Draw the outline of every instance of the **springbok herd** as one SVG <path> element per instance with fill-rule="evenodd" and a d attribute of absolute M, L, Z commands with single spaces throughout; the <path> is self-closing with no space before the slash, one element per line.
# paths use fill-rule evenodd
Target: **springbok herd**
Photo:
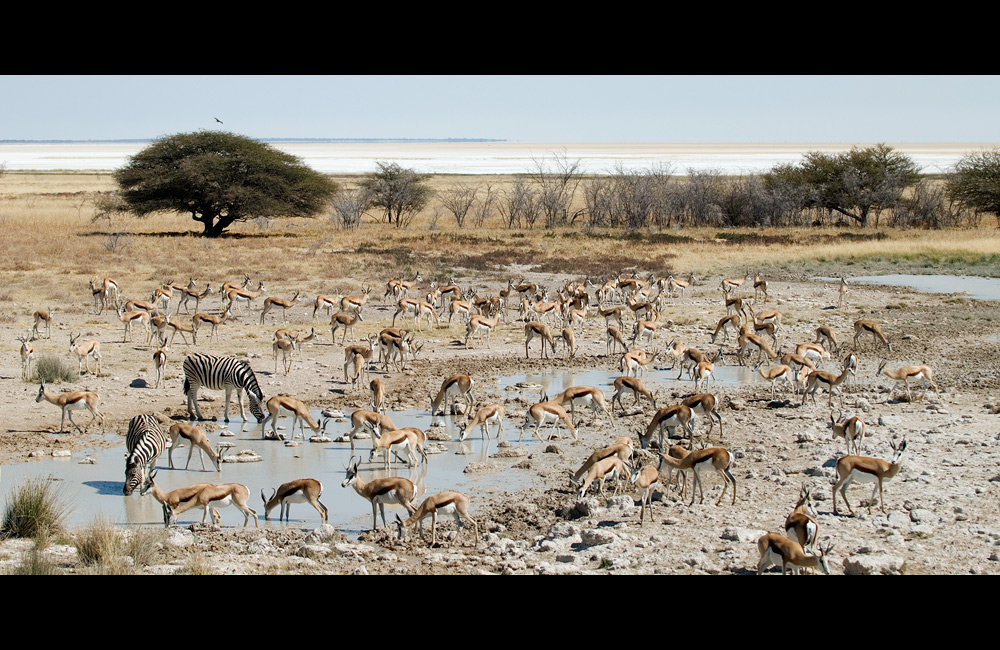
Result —
<path fill-rule="evenodd" d="M 516 443 L 520 446 L 526 429 L 542 443 L 564 429 L 578 441 L 577 408 L 590 409 L 594 428 L 602 417 L 615 429 L 616 419 L 654 411 L 644 429 L 594 450 L 580 467 L 566 468 L 577 500 L 584 500 L 595 484 L 603 497 L 605 483 L 628 478 L 638 491 L 642 524 L 655 486 L 668 493 L 675 481 L 684 500 L 688 474 L 692 477 L 690 508 L 704 501 L 704 473 L 717 473 L 723 484 L 717 507 L 732 488 L 728 507 L 736 507 L 738 491 L 728 448 L 708 445 L 717 423 L 719 443 L 724 442 L 722 399 L 707 391 L 717 366 L 728 361 L 750 366 L 762 379 L 760 393 L 776 401 L 779 390 L 802 406 L 826 391 L 832 435 L 843 438 L 847 453 L 836 461 L 836 481 L 831 490 L 837 515 L 839 496 L 853 515 L 846 491 L 853 482 L 873 483 L 869 514 L 877 491 L 882 513 L 887 512 L 882 487 L 900 471 L 907 440 L 892 441 L 890 460 L 860 455 L 867 425 L 859 414 L 833 414 L 835 392 L 843 410 L 843 394 L 867 354 L 880 374 L 901 385 L 912 402 L 911 380 L 939 392 L 929 365 L 907 365 L 893 370 L 881 355 L 893 355 L 891 340 L 877 321 L 856 320 L 852 333 L 839 333 L 828 323 L 816 322 L 810 340 L 791 341 L 775 303 L 775 287 L 751 270 L 742 277 L 708 280 L 622 273 L 598 282 L 588 278 L 549 288 L 511 277 L 502 289 L 486 294 L 455 282 L 424 281 L 420 274 L 389 279 L 376 309 L 369 284 L 349 296 L 335 292 L 306 299 L 298 289 L 288 299 L 270 295 L 263 282 L 246 275 L 237 283 L 166 282 L 149 290 L 149 300 L 125 299 L 118 283 L 110 277 L 89 282 L 94 314 L 110 312 L 124 344 L 147 345 L 159 390 L 178 334 L 190 350 L 218 342 L 234 320 L 265 328 L 268 318 L 281 324 L 270 339 L 275 375 L 288 376 L 303 345 L 325 338 L 325 328 L 315 329 L 316 318 L 329 318 L 331 344 L 343 348 L 344 396 L 367 395 L 368 408 L 353 411 L 347 436 L 353 454 L 359 433 L 371 436 L 370 471 L 428 463 L 424 430 L 394 425 L 389 415 L 391 376 L 405 371 L 425 350 L 427 335 L 459 325 L 465 333 L 446 351 L 458 357 L 474 346 L 491 350 L 495 341 L 523 336 L 525 357 L 576 359 L 584 341 L 604 340 L 606 353 L 591 355 L 595 367 L 620 370 L 610 399 L 599 387 L 573 386 L 554 396 L 544 395 L 526 410 Z M 156 457 L 163 448 L 173 449 L 182 438 L 190 449 L 185 470 L 196 447 L 220 469 L 220 457 L 199 427 L 161 417 L 146 426 L 170 425 L 142 477 L 142 494 L 152 491 L 169 526 L 181 512 L 197 505 L 219 522 L 217 507 L 232 504 L 258 523 L 244 485 L 201 483 L 165 494 L 154 482 Z M 478 524 L 469 514 L 469 496 L 450 489 L 414 504 L 417 486 L 399 475 L 364 481 L 361 456 L 352 456 L 343 483 L 371 502 L 373 530 L 387 503 L 406 508 L 408 519 L 395 518 L 399 534 L 431 517 L 435 545 L 437 514 L 449 514 L 460 524 L 471 521 L 478 546 Z M 795 573 L 807 567 L 829 572 L 830 535 L 822 545 L 810 491 L 804 488 L 789 510 L 783 533 L 769 533 L 758 540 L 758 573 L 774 565 Z M 504 425 L 511 404 L 479 402 L 476 376 L 442 371 L 440 389 L 430 397 L 430 414 L 456 417 L 463 441 L 478 427 L 487 446 L 494 436 L 505 446 Z M 281 440 L 276 421 L 284 414 L 292 415 L 291 439 L 306 426 L 321 437 L 331 419 L 314 420 L 304 400 L 289 395 L 263 396 L 242 380 L 226 378 L 226 414 L 232 389 L 243 412 L 242 393 L 246 391 L 263 436 Z M 689 301 L 694 288 L 717 295 L 718 320 L 701 323 L 704 339 L 683 341 L 671 333 L 674 323 L 660 315 Z M 266 519 L 275 507 L 286 520 L 290 503 L 310 503 L 327 523 L 327 509 L 320 500 L 324 486 L 312 478 L 288 481 L 262 497 Z M 104 427 L 99 395 L 91 390 L 56 394 L 41 380 L 36 401 L 54 403 L 75 428 L 72 411 L 86 409 Z M 20 339 L 23 381 L 33 381 L 34 340 L 50 337 L 59 312 L 50 306 L 33 312 L 34 324 Z M 695 391 L 675 404 L 663 404 L 664 392 L 643 383 L 651 365 L 677 369 L 675 380 L 691 379 Z M 70 351 L 78 362 L 80 374 L 101 372 L 102 342 L 70 331 Z M 850 298 L 848 282 L 842 278 L 823 299 L 842 313 Z M 284 327 L 299 311 L 309 327 Z M 708 431 L 695 435 L 699 416 L 709 423 Z M 381 327 L 362 337 L 355 330 Z"/>

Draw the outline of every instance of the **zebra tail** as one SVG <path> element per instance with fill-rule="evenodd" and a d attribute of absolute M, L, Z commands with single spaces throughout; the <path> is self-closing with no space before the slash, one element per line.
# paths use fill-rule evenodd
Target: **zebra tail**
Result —
<path fill-rule="evenodd" d="M 190 382 L 186 377 L 184 382 L 183 389 L 183 394 L 186 395 L 189 393 L 190 386 Z"/>

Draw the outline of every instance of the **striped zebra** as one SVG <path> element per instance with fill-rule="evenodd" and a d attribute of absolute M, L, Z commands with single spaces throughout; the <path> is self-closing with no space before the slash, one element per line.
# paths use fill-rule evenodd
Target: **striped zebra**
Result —
<path fill-rule="evenodd" d="M 142 414 L 134 417 L 130 420 L 126 441 L 127 451 L 126 458 L 125 481 L 123 493 L 126 497 L 142 485 L 143 491 L 152 484 L 151 475 L 156 461 L 166 446 L 167 440 L 154 415 Z"/>
<path fill-rule="evenodd" d="M 225 390 L 225 422 L 229 422 L 228 413 L 231 395 L 235 389 L 240 410 L 241 418 L 246 421 L 242 396 L 244 389 L 248 395 L 249 407 L 259 424 L 265 417 L 261 407 L 264 398 L 253 371 L 247 362 L 233 357 L 221 357 L 203 354 L 193 354 L 187 356 L 182 364 L 185 376 L 184 393 L 187 397 L 188 413 L 190 419 L 204 420 L 197 403 L 198 388 L 203 387 L 213 390 Z"/>

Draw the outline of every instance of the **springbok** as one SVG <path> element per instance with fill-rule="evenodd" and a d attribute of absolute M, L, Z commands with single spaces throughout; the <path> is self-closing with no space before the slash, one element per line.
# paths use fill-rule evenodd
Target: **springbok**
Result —
<path fill-rule="evenodd" d="M 399 477 L 385 477 L 366 482 L 358 476 L 358 468 L 361 458 L 352 456 L 349 465 L 345 467 L 346 477 L 342 483 L 342 487 L 352 486 L 358 494 L 371 502 L 373 519 L 372 530 L 377 528 L 377 513 L 381 514 L 383 527 L 386 527 L 384 509 L 387 504 L 397 504 L 403 506 L 411 515 L 416 512 L 416 508 L 411 504 L 416 495 L 416 488 L 412 482 L 405 478 Z"/>
<path fill-rule="evenodd" d="M 396 516 L 399 538 L 403 539 L 406 529 L 410 528 L 416 523 L 419 528 L 421 539 L 425 539 L 422 526 L 422 520 L 429 516 L 432 518 L 432 535 L 431 546 L 436 545 L 436 524 L 438 514 L 453 516 L 460 530 L 465 520 L 470 521 L 474 528 L 474 546 L 478 546 L 479 535 L 477 521 L 468 514 L 469 497 L 459 491 L 447 490 L 426 498 L 414 512 L 405 521 Z"/>
<path fill-rule="evenodd" d="M 758 548 L 760 555 L 756 573 L 760 575 L 767 568 L 780 565 L 784 576 L 789 570 L 796 575 L 801 568 L 812 568 L 819 567 L 824 574 L 829 575 L 828 556 L 834 545 L 829 544 L 816 555 L 807 555 L 801 545 L 778 533 L 770 532 L 758 538 Z"/>
<path fill-rule="evenodd" d="M 168 458 L 169 468 L 173 469 L 172 453 L 177 446 L 178 439 L 183 438 L 189 442 L 189 452 L 186 464 L 184 469 L 187 470 L 195 448 L 198 448 L 203 470 L 206 470 L 204 457 L 206 453 L 215 465 L 216 471 L 221 471 L 220 460 L 220 453 L 213 450 L 204 432 L 201 428 L 180 422 L 170 425 L 167 433 L 170 441 L 170 446 L 168 450 Z"/>
<path fill-rule="evenodd" d="M 58 394 L 51 393 L 46 389 L 44 380 L 42 380 L 36 399 L 36 403 L 44 400 L 61 408 L 62 414 L 59 433 L 64 432 L 64 423 L 67 416 L 74 427 L 81 433 L 85 432 L 72 420 L 72 411 L 85 408 L 92 414 L 92 420 L 87 424 L 88 428 L 94 421 L 99 420 L 103 431 L 104 417 L 97 409 L 100 399 L 99 395 L 92 391 L 76 391 Z"/>
<path fill-rule="evenodd" d="M 524 430 L 533 422 L 535 423 L 534 434 L 540 441 L 544 442 L 539 432 L 542 426 L 547 422 L 552 426 L 561 420 L 572 433 L 574 440 L 578 439 L 577 430 L 565 409 L 554 400 L 549 400 L 547 395 L 543 395 L 541 401 L 531 406 L 526 415 L 526 421 L 521 427 L 518 443 L 520 445 Z M 549 440 L 553 438 L 554 432 L 549 435 Z"/>
<path fill-rule="evenodd" d="M 905 437 L 898 446 L 894 443 L 890 443 L 893 453 L 891 460 L 887 461 L 882 459 L 858 456 L 844 456 L 838 459 L 836 467 L 838 476 L 838 480 L 833 488 L 834 514 L 838 516 L 837 501 L 837 491 L 839 490 L 852 516 L 854 512 L 846 496 L 846 490 L 853 481 L 876 483 L 868 503 L 868 510 L 870 515 L 876 489 L 879 494 L 882 511 L 885 515 L 883 488 L 883 483 L 893 478 L 902 469 L 902 460 L 906 447 Z"/>
<path fill-rule="evenodd" d="M 477 425 L 481 426 L 485 439 L 491 439 L 489 427 L 490 423 L 496 423 L 498 427 L 497 431 L 498 441 L 502 440 L 503 432 L 503 418 L 505 414 L 505 409 L 503 405 L 499 403 L 492 403 L 480 408 L 472 419 L 466 423 L 461 422 L 458 424 L 460 431 L 459 442 L 464 441 L 468 435 L 469 429 L 474 429 Z"/>
<path fill-rule="evenodd" d="M 197 506 L 203 507 L 204 511 L 202 523 L 204 524 L 210 511 L 215 525 L 219 525 L 221 518 L 216 509 L 233 505 L 245 516 L 244 527 L 248 525 L 249 519 L 252 515 L 255 522 L 255 527 L 259 527 L 258 519 L 256 511 L 247 505 L 250 495 L 249 489 L 245 485 L 234 483 L 229 484 L 215 485 L 209 484 L 201 489 L 192 499 L 175 508 L 169 505 L 163 505 L 168 527 L 176 524 L 176 517 L 192 507 Z"/>
<path fill-rule="evenodd" d="M 318 499 L 322 495 L 323 487 L 320 481 L 310 478 L 298 479 L 284 483 L 274 490 L 270 499 L 266 498 L 263 490 L 261 490 L 261 497 L 264 502 L 264 511 L 265 521 L 269 520 L 269 514 L 275 507 L 279 507 L 279 522 L 283 520 L 288 521 L 290 517 L 290 504 L 295 503 L 309 503 L 320 513 L 322 523 L 326 524 L 328 520 L 328 508 Z"/>

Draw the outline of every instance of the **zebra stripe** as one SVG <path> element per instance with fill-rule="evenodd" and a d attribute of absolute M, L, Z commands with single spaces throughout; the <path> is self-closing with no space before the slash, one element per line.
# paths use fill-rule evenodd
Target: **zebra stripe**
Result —
<path fill-rule="evenodd" d="M 229 422 L 228 412 L 230 403 L 231 393 L 235 391 L 240 409 L 241 419 L 246 420 L 243 404 L 242 393 L 246 391 L 248 398 L 250 410 L 260 423 L 265 418 L 261 405 L 264 399 L 255 375 L 248 362 L 231 357 L 221 357 L 203 354 L 193 354 L 187 356 L 182 364 L 185 376 L 184 393 L 187 397 L 189 418 L 203 419 L 197 401 L 198 389 L 203 386 L 211 390 L 226 390 L 224 421 Z"/>
<path fill-rule="evenodd" d="M 127 450 L 125 476 L 124 495 L 128 496 L 142 484 L 144 492 L 151 483 L 151 475 L 157 459 L 166 446 L 167 440 L 156 419 L 153 415 L 143 414 L 133 417 L 130 421 L 126 441 Z"/>

